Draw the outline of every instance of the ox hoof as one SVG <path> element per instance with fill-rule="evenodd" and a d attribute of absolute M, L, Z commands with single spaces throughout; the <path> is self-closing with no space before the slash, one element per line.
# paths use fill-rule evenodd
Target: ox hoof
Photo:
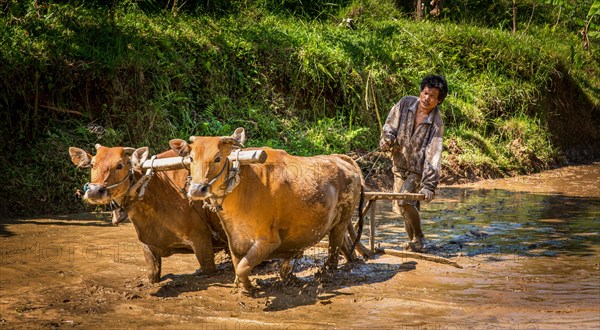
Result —
<path fill-rule="evenodd" d="M 152 275 L 148 275 L 148 279 L 149 283 L 153 284 L 156 283 L 160 282 L 160 274 L 150 274 Z"/>
<path fill-rule="evenodd" d="M 235 287 L 235 289 L 231 291 L 233 293 L 237 292 L 246 296 L 251 296 L 257 293 L 259 291 L 258 290 L 255 286 L 254 287 L 248 279 L 247 281 L 241 280 L 237 275 L 234 281 Z"/>
<path fill-rule="evenodd" d="M 246 289 L 245 287 L 242 291 L 241 289 L 241 294 L 247 297 L 256 298 L 258 297 L 259 291 L 256 287 L 252 287 L 251 289 Z"/>
<path fill-rule="evenodd" d="M 408 242 L 403 245 L 404 250 L 411 252 L 422 252 L 424 249 L 424 240 L 420 239 L 415 239 L 414 241 Z"/>
<path fill-rule="evenodd" d="M 289 274 L 279 282 L 285 286 L 289 286 L 298 287 L 305 285 L 305 282 L 301 279 L 297 277 L 297 276 L 293 274 Z"/>
<path fill-rule="evenodd" d="M 315 275 L 315 279 L 316 279 L 321 283 L 327 283 L 332 282 L 335 278 L 335 276 L 336 270 L 329 268 L 325 268 L 327 269 L 322 269 L 318 271 Z"/>
<path fill-rule="evenodd" d="M 210 270 L 211 269 L 206 270 L 199 268 L 201 269 L 197 269 L 193 274 L 194 276 L 205 277 L 213 274 L 216 273 L 216 269 Z"/>
<path fill-rule="evenodd" d="M 258 295 L 260 290 L 253 286 L 254 287 L 249 288 L 241 287 L 237 287 L 231 290 L 230 294 L 237 294 L 241 296 L 243 296 L 242 295 L 247 297 L 256 298 Z"/>
<path fill-rule="evenodd" d="M 198 270 L 193 273 L 193 276 L 198 277 L 204 278 L 209 276 L 205 273 L 200 270 Z"/>

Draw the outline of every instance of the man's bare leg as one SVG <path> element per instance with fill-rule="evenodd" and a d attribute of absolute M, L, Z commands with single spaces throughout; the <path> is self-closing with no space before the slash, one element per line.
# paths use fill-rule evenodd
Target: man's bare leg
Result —
<path fill-rule="evenodd" d="M 420 252 L 423 248 L 424 242 L 423 238 L 424 238 L 420 223 L 421 222 L 419 213 L 416 207 L 410 204 L 403 204 L 402 207 L 403 215 L 405 223 L 405 229 L 407 233 L 408 237 L 410 241 L 406 247 L 407 250 L 411 251 Z"/>

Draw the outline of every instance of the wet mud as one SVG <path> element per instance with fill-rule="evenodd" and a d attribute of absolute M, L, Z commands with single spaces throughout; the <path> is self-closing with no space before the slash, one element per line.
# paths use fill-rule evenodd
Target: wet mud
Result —
<path fill-rule="evenodd" d="M 586 166 L 567 167 L 535 175 L 443 187 L 434 202 L 422 206 L 423 227 L 427 242 L 427 253 L 452 260 L 464 268 L 420 260 L 382 255 L 372 259 L 349 264 L 342 262 L 341 269 L 332 276 L 321 278 L 316 275 L 325 258 L 325 250 L 311 247 L 295 265 L 296 280 L 284 284 L 278 277 L 276 260 L 258 266 L 251 277 L 261 290 L 252 298 L 236 290 L 231 262 L 225 253 L 216 254 L 219 273 L 211 276 L 197 275 L 198 264 L 192 254 L 176 255 L 163 259 L 162 282 L 150 285 L 146 279 L 146 264 L 133 226 L 129 222 L 113 227 L 107 214 L 83 214 L 34 219 L 0 220 L 0 329 L 65 329 L 69 328 L 136 329 L 488 329 L 600 329 L 600 163 Z M 378 202 L 375 237 L 378 247 L 399 249 L 406 237 L 400 217 L 393 213 L 389 202 Z M 369 230 L 367 225 L 362 242 L 368 246 Z"/>

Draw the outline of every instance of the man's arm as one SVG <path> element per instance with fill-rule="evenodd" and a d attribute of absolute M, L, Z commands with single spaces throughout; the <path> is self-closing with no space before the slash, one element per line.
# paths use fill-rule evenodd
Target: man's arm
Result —
<path fill-rule="evenodd" d="M 382 133 L 380 141 L 379 146 L 382 151 L 386 151 L 390 149 L 394 144 L 396 140 L 397 135 L 401 117 L 401 108 L 402 100 L 392 107 L 387 117 L 382 129 Z"/>
<path fill-rule="evenodd" d="M 429 200 L 431 200 L 439 182 L 441 166 L 441 159 L 443 144 L 443 126 L 435 128 L 432 138 L 425 151 L 425 158 L 422 176 L 422 187 L 432 193 Z M 428 193 L 424 192 L 427 198 Z"/>

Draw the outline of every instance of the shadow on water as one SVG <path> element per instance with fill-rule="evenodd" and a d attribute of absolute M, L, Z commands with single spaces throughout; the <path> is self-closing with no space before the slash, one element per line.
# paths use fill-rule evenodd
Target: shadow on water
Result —
<path fill-rule="evenodd" d="M 438 199 L 429 204 L 424 204 L 421 211 L 423 231 L 427 240 L 426 252 L 444 257 L 490 255 L 490 261 L 494 260 L 493 256 L 508 255 L 522 256 L 595 255 L 600 244 L 600 197 L 576 197 L 559 194 L 549 194 L 518 192 L 501 189 L 478 189 L 449 187 L 441 189 Z M 400 216 L 391 212 L 391 202 L 380 205 L 377 219 L 376 242 L 389 246 L 397 246 L 406 241 L 406 236 Z"/>

